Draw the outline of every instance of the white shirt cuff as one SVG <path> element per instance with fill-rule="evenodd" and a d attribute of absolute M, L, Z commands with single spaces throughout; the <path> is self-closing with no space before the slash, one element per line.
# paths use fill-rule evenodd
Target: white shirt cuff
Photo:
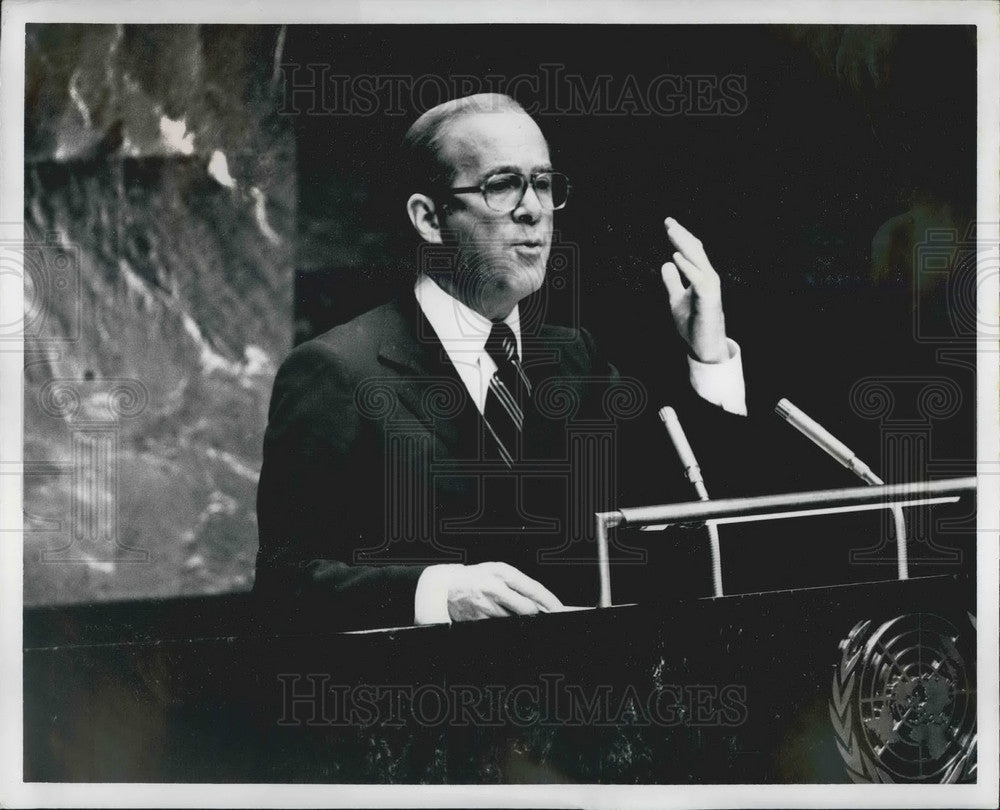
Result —
<path fill-rule="evenodd" d="M 727 337 L 727 343 L 730 355 L 729 359 L 715 363 L 703 363 L 688 355 L 690 382 L 693 389 L 703 399 L 731 413 L 743 416 L 747 415 L 745 387 L 740 348 L 736 342 Z"/>
<path fill-rule="evenodd" d="M 453 570 L 463 567 L 459 564 L 439 564 L 428 566 L 421 574 L 417 582 L 414 603 L 414 623 L 420 625 L 442 623 L 451 623 L 448 607 L 448 583 Z"/>

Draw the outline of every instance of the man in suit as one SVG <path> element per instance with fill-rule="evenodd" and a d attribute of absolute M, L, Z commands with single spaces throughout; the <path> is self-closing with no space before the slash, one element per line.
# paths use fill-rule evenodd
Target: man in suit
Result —
<path fill-rule="evenodd" d="M 594 510 L 610 507 L 616 496 L 613 469 L 617 451 L 594 437 L 614 438 L 614 421 L 627 418 L 644 393 L 603 359 L 587 331 L 536 323 L 518 304 L 541 288 L 552 243 L 554 211 L 566 204 L 570 183 L 553 168 L 542 131 L 515 101 L 505 96 L 482 94 L 448 102 L 425 112 L 405 135 L 410 189 L 404 208 L 423 248 L 413 290 L 295 349 L 278 372 L 271 401 L 258 496 L 260 542 L 255 592 L 268 615 L 292 622 L 319 621 L 324 627 L 378 627 L 529 614 L 596 602 L 597 576 L 588 526 Z M 669 217 L 665 232 L 677 250 L 661 269 L 673 321 L 689 349 L 690 384 L 677 396 L 708 421 L 738 419 L 745 411 L 740 349 L 726 337 L 719 280 L 697 238 Z"/>

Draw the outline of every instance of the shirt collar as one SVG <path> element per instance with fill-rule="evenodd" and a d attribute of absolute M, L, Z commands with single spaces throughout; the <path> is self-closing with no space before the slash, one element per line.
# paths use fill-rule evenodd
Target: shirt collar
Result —
<path fill-rule="evenodd" d="M 421 309 L 450 357 L 460 357 L 467 362 L 475 362 L 477 356 L 484 351 L 486 342 L 492 327 L 492 322 L 446 292 L 426 274 L 420 272 L 414 286 L 414 293 Z M 514 332 L 519 358 L 522 353 L 519 307 L 516 305 L 504 321 Z"/>

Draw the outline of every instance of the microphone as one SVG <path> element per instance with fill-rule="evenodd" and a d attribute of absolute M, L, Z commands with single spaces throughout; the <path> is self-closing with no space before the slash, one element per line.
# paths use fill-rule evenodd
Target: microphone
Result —
<path fill-rule="evenodd" d="M 659 415 L 662 420 L 683 467 L 685 476 L 693 485 L 701 501 L 710 500 L 708 495 L 699 466 L 674 409 L 669 406 L 665 406 L 659 410 Z"/>
<path fill-rule="evenodd" d="M 883 481 L 851 450 L 787 399 L 782 397 L 775 407 L 775 412 L 824 451 L 867 483 L 871 485 L 884 485 Z"/>
<path fill-rule="evenodd" d="M 708 501 L 709 498 L 697 460 L 692 450 L 674 409 L 668 405 L 659 409 L 659 414 L 684 469 L 685 476 L 691 483 L 701 501 Z M 721 564 L 721 552 L 717 524 L 706 520 L 706 526 L 709 535 L 714 596 L 719 597 L 723 596 Z"/>
<path fill-rule="evenodd" d="M 884 485 L 884 481 L 878 476 L 846 446 L 815 421 L 794 405 L 786 398 L 781 398 L 775 406 L 775 412 L 795 428 L 846 468 L 850 470 L 869 485 L 878 486 Z M 908 562 L 906 544 L 906 527 L 902 507 L 897 504 L 889 507 L 893 517 L 896 535 L 898 579 L 908 579 Z"/>

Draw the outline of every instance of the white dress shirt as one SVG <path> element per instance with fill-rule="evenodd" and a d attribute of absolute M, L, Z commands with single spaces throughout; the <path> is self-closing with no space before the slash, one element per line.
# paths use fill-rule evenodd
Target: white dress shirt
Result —
<path fill-rule="evenodd" d="M 492 322 L 451 296 L 426 275 L 420 274 L 415 284 L 414 291 L 418 304 L 437 336 L 480 412 L 484 412 L 490 380 L 498 367 L 484 349 L 492 327 Z M 688 356 L 690 385 L 700 397 L 734 414 L 746 416 L 745 389 L 740 350 L 735 341 L 727 338 L 730 354 L 730 359 L 717 363 L 702 363 Z M 450 622 L 447 604 L 447 582 L 450 572 L 461 566 L 454 564 L 428 566 L 418 580 L 415 599 L 415 624 Z M 519 357 L 522 353 L 519 307 L 515 306 L 513 310 L 504 320 L 514 333 Z"/>

